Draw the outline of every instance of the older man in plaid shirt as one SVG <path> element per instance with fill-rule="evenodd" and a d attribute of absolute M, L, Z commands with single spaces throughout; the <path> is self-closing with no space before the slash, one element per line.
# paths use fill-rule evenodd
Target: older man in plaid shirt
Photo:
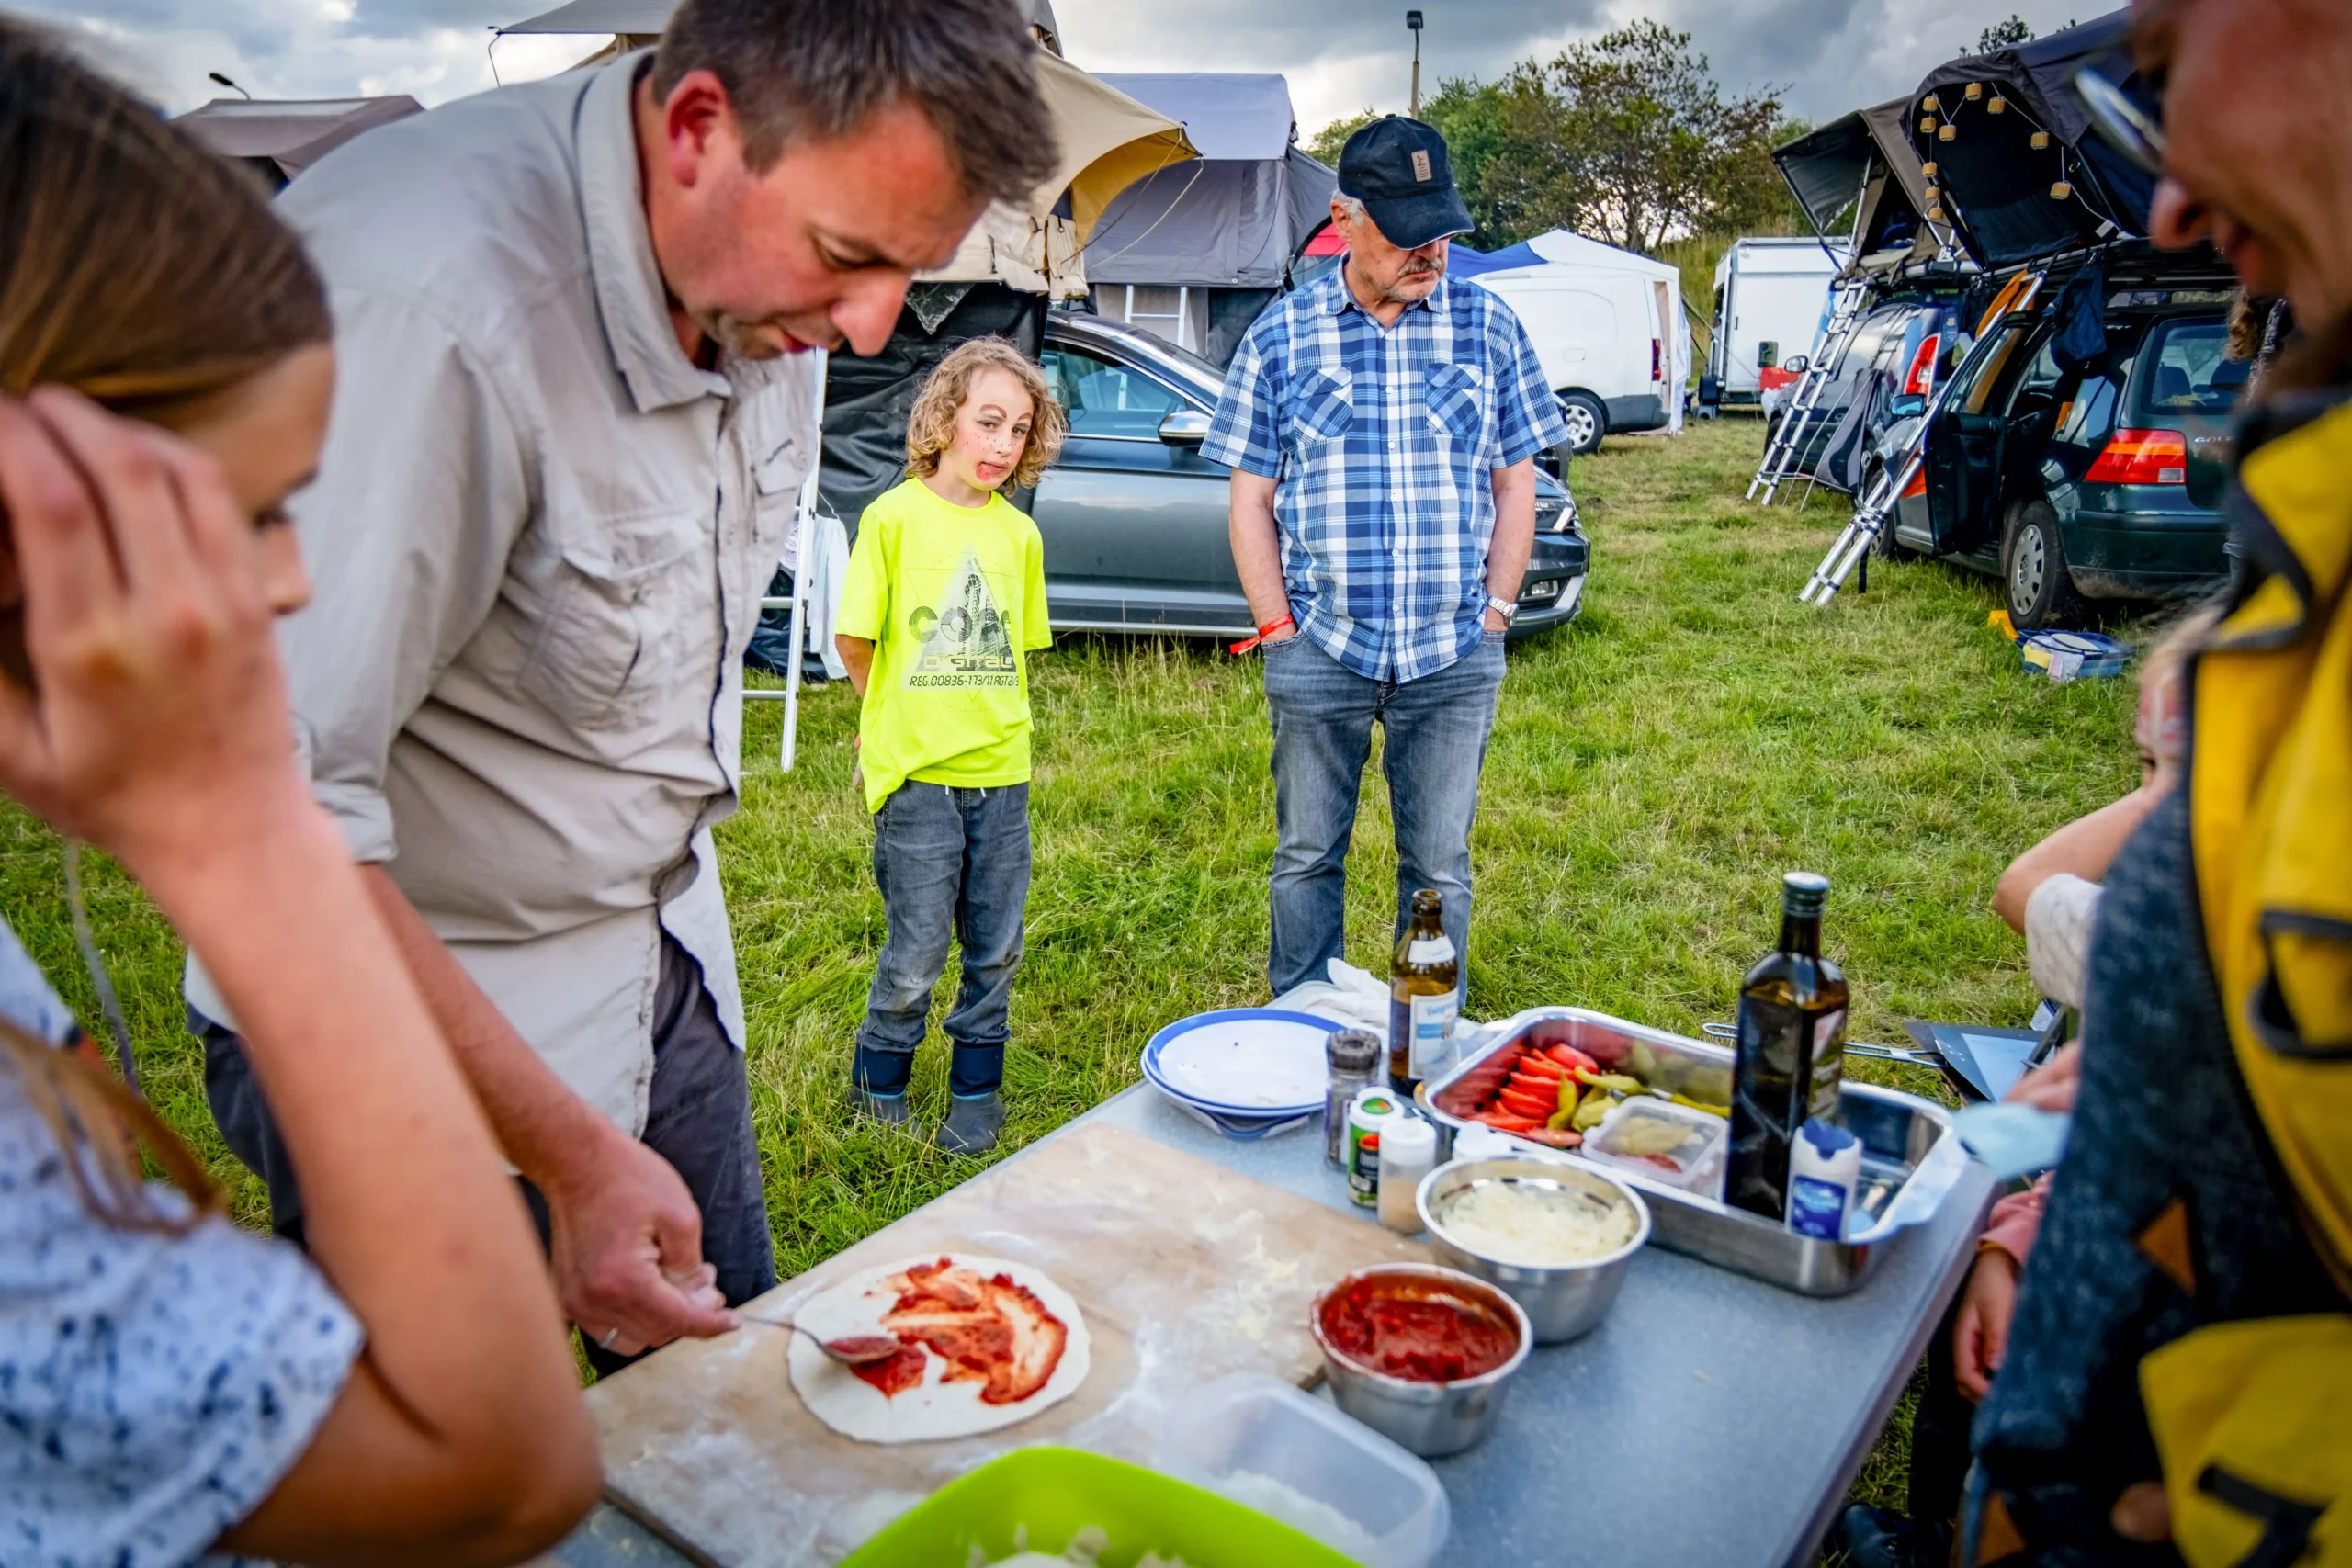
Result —
<path fill-rule="evenodd" d="M 1332 221 L 1350 244 L 1341 266 L 1276 302 L 1250 328 L 1233 362 L 1203 456 L 1231 466 L 1230 538 L 1256 625 L 1272 728 L 1279 842 L 1272 874 L 1271 983 L 1275 995 L 1326 974 L 1327 960 L 1343 955 L 1344 867 L 1374 724 L 1382 726 L 1398 857 L 1397 931 L 1402 935 L 1415 888 L 1435 888 L 1465 983 L 1471 907 L 1469 830 L 1504 667 L 1503 645 L 1534 538 L 1534 454 L 1565 439 L 1564 423 L 1520 323 L 1493 294 L 1444 278 L 1448 240 L 1473 226 L 1452 178 L 1443 139 L 1421 122 L 1390 116 L 1360 130 L 1342 152 Z"/>

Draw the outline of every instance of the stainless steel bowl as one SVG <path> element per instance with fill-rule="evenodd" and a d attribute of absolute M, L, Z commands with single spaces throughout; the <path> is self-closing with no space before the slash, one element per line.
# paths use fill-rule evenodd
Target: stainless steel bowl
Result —
<path fill-rule="evenodd" d="M 1612 1303 L 1633 1256 L 1648 1241 L 1651 1232 L 1650 1210 L 1638 1192 L 1595 1165 L 1534 1156 L 1500 1156 L 1441 1165 L 1423 1179 L 1416 1193 L 1417 1208 L 1433 1250 L 1442 1263 L 1493 1283 L 1527 1313 L 1537 1343 L 1551 1344 L 1573 1340 L 1596 1327 Z M 1443 1217 L 1450 1204 L 1463 1192 L 1495 1181 L 1568 1190 L 1630 1205 L 1637 1220 L 1634 1235 L 1623 1247 L 1602 1258 L 1564 1266 L 1536 1267 L 1484 1258 L 1461 1245 L 1445 1232 Z"/>
<path fill-rule="evenodd" d="M 1534 1340 L 1528 1316 L 1510 1296 L 1479 1279 L 1453 1269 L 1419 1264 L 1402 1263 L 1374 1266 L 1346 1275 L 1317 1298 L 1310 1309 L 1310 1328 L 1324 1355 L 1335 1404 L 1344 1412 L 1416 1454 L 1429 1459 L 1460 1452 L 1481 1440 L 1498 1417 L 1509 1382 L 1526 1360 Z M 1389 1376 L 1350 1359 L 1329 1343 L 1323 1325 L 1324 1303 L 1360 1280 L 1390 1275 L 1411 1276 L 1442 1284 L 1465 1297 L 1483 1303 L 1510 1318 L 1519 1337 L 1516 1349 L 1502 1365 L 1479 1376 L 1446 1383 L 1419 1382 Z"/>

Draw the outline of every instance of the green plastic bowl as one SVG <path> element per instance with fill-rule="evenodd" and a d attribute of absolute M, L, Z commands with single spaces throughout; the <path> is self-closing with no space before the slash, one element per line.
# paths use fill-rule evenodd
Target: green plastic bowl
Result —
<path fill-rule="evenodd" d="M 1084 1527 L 1095 1526 L 1111 1539 L 1097 1560 L 1098 1568 L 1133 1568 L 1147 1552 L 1180 1560 L 1189 1568 L 1358 1568 L 1351 1560 L 1291 1528 L 1220 1496 L 1131 1464 L 1067 1448 L 1040 1447 L 1016 1450 L 964 1474 L 902 1516 L 843 1562 L 840 1568 L 966 1568 L 975 1545 L 991 1563 L 1016 1553 L 1015 1531 L 1025 1527 L 1028 1551 L 1062 1553 Z"/>

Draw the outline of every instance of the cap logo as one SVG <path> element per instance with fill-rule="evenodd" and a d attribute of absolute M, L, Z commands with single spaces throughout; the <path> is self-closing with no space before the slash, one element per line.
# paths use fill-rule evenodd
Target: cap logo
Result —
<path fill-rule="evenodd" d="M 1431 159 L 1428 151 L 1424 149 L 1414 149 L 1410 154 L 1410 161 L 1415 179 L 1423 182 L 1430 181 L 1432 177 Z"/>

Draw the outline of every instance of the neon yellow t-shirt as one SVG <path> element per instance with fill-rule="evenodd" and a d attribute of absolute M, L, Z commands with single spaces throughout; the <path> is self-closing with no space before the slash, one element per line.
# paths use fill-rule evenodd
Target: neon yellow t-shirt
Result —
<path fill-rule="evenodd" d="M 907 779 L 960 787 L 992 787 L 1025 782 L 1031 777 L 1025 650 L 1051 646 L 1041 537 L 1033 521 L 998 493 L 978 508 L 961 508 L 940 498 L 919 479 L 909 479 L 877 499 L 863 513 L 847 570 L 835 631 L 877 644 L 860 716 L 865 800 L 873 812 Z"/>

